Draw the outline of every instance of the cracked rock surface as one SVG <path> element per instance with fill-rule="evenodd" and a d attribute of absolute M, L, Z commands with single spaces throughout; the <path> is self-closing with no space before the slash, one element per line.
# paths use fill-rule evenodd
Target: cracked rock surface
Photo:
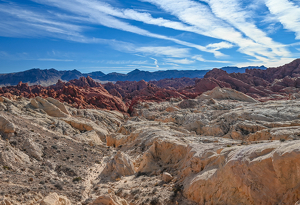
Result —
<path fill-rule="evenodd" d="M 12 100 L 3 97 L 0 108 L 0 204 L 16 204 L 33 205 L 37 204 L 58 205 L 77 204 L 132 205 L 159 204 L 163 205 L 180 204 L 192 205 L 198 204 L 297 204 L 300 199 L 300 100 L 290 100 L 258 102 L 250 97 L 237 92 L 218 88 L 192 100 L 172 99 L 167 102 L 156 103 L 146 102 L 137 104 L 134 108 L 131 116 L 114 111 L 87 109 L 77 109 L 50 99 L 38 98 L 33 99 L 19 98 Z"/>

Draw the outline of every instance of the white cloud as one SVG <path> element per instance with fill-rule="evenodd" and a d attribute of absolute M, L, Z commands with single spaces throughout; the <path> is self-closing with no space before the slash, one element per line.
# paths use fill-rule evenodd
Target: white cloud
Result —
<path fill-rule="evenodd" d="M 263 58 L 259 60 L 250 60 L 247 62 L 238 63 L 234 63 L 234 65 L 239 67 L 254 66 L 258 66 L 263 65 L 267 67 L 276 67 L 281 66 L 285 64 L 289 63 L 295 59 L 293 58 L 283 58 L 274 60 L 266 59 L 268 58 Z"/>
<path fill-rule="evenodd" d="M 191 58 L 201 62 L 205 62 L 218 63 L 222 63 L 227 64 L 232 63 L 230 61 L 226 61 L 212 60 L 208 60 L 204 59 L 201 55 L 196 55 Z"/>
<path fill-rule="evenodd" d="M 179 59 L 165 58 L 164 60 L 167 62 L 178 64 L 191 64 L 195 62 L 194 60 L 190 60 L 186 58 L 184 59 Z"/>
<path fill-rule="evenodd" d="M 0 21 L 0 36 L 26 37 L 49 36 L 84 43 L 97 43 L 109 45 L 118 50 L 132 53 L 156 56 L 163 56 L 171 58 L 185 58 L 189 57 L 189 48 L 194 48 L 204 52 L 213 53 L 215 57 L 219 57 L 226 56 L 218 50 L 238 47 L 239 52 L 246 54 L 254 58 L 260 62 L 270 62 L 281 61 L 290 57 L 290 53 L 287 49 L 288 47 L 273 40 L 260 28 L 255 23 L 252 9 L 257 9 L 264 1 L 272 14 L 272 22 L 275 19 L 282 23 L 285 28 L 296 33 L 296 37 L 300 39 L 300 8 L 294 3 L 287 0 L 258 0 L 249 4 L 245 7 L 243 0 L 205 0 L 201 1 L 189 0 L 182 0 L 178 1 L 170 0 L 142 0 L 156 5 L 163 10 L 177 17 L 177 21 L 165 19 L 160 17 L 155 18 L 149 13 L 140 10 L 117 8 L 105 2 L 97 0 L 31 0 L 40 3 L 56 7 L 69 13 L 70 14 L 63 14 L 51 11 L 37 12 L 37 8 L 28 9 L 11 4 L 1 4 L 0 10 L 0 14 L 3 20 Z M 140 35 L 163 40 L 170 41 L 188 48 L 178 48 L 170 46 L 153 47 L 149 46 L 139 47 L 133 44 L 110 39 L 92 38 L 88 37 L 84 34 L 86 30 L 94 27 L 96 25 L 101 25 L 111 28 L 129 32 Z M 204 46 L 200 39 L 197 44 L 177 39 L 173 37 L 152 32 L 131 24 L 126 20 L 133 20 L 142 22 L 148 24 L 169 28 L 181 31 L 186 31 L 211 37 L 221 41 L 218 43 L 212 43 Z M 205 60 L 199 55 L 191 59 L 203 62 L 214 62 L 225 63 L 229 61 Z M 274 29 L 271 25 L 269 30 Z M 251 11 L 246 10 L 251 7 Z"/>
<path fill-rule="evenodd" d="M 75 60 L 67 59 L 36 59 L 39 61 L 52 61 L 65 62 L 70 62 Z"/>
<path fill-rule="evenodd" d="M 240 31 L 255 42 L 257 47 L 260 47 L 257 53 L 262 54 L 268 57 L 285 56 L 289 54 L 282 44 L 275 42 L 269 37 L 261 30 L 255 25 L 252 19 L 252 13 L 248 12 L 248 8 L 242 8 L 240 0 L 205 0 L 210 6 L 212 10 L 216 17 L 221 18 Z M 267 49 L 271 49 L 272 53 L 267 54 Z M 248 49 L 246 48 L 240 48 L 243 49 Z"/>
<path fill-rule="evenodd" d="M 222 53 L 218 51 L 207 49 L 206 47 L 188 42 L 187 42 L 163 35 L 153 33 L 138 27 L 132 25 L 113 17 L 116 17 L 130 19 L 141 21 L 151 24 L 158 25 L 167 25 L 167 27 L 183 27 L 181 30 L 185 30 L 184 25 L 180 23 L 171 21 L 165 20 L 161 18 L 157 19 L 152 18 L 149 14 L 145 13 L 141 13 L 133 10 L 119 10 L 112 7 L 106 3 L 92 0 L 86 1 L 88 0 L 63 0 L 65 1 L 57 0 L 34 0 L 37 2 L 44 4 L 46 3 L 53 6 L 66 10 L 75 14 L 83 16 L 85 20 L 89 19 L 91 23 L 95 23 L 100 24 L 104 26 L 121 30 L 133 33 L 144 36 L 161 39 L 174 42 L 175 43 L 189 47 L 195 48 L 201 51 L 213 53 L 216 56 L 222 56 Z"/>
<path fill-rule="evenodd" d="M 116 60 L 110 60 L 108 61 L 103 61 L 100 63 L 111 64 L 148 64 L 148 62 L 146 61 L 139 61 L 125 60 L 126 61 L 122 60 L 124 61 Z"/>
<path fill-rule="evenodd" d="M 264 56 L 270 58 L 274 58 L 280 56 L 288 56 L 289 52 L 281 44 L 274 42 L 269 38 L 253 24 L 246 21 L 247 13 L 240 9 L 239 5 L 234 0 L 224 1 L 217 1 L 209 0 L 205 1 L 212 7 L 210 8 L 205 4 L 199 2 L 188 0 L 175 1 L 171 0 L 143 0 L 151 3 L 159 6 L 159 7 L 175 16 L 183 22 L 196 27 L 197 31 L 201 31 L 201 34 L 211 37 L 227 41 L 239 46 L 239 51 L 256 58 L 259 56 Z M 243 37 L 244 34 L 249 37 Z M 249 28 L 245 27 L 249 25 Z M 243 25 L 244 22 L 246 26 Z"/>
<path fill-rule="evenodd" d="M 296 36 L 296 39 L 300 39 L 300 7 L 294 3 L 290 1 L 286 0 L 266 0 L 266 4 L 270 11 L 278 20 L 284 27 L 285 28 L 293 32 L 295 32 Z"/>
<path fill-rule="evenodd" d="M 149 57 L 153 60 L 154 60 L 154 65 L 155 63 L 156 68 L 159 68 L 158 61 L 157 59 Z"/>
<path fill-rule="evenodd" d="M 226 42 L 223 41 L 223 42 L 209 44 L 205 47 L 210 48 L 216 50 L 224 49 L 224 48 L 226 49 L 234 47 L 234 45 L 230 43 Z"/>
<path fill-rule="evenodd" d="M 136 48 L 132 51 L 148 54 L 159 56 L 160 55 L 172 57 L 179 57 L 177 58 L 185 57 L 189 55 L 189 49 L 187 48 L 178 48 L 169 46 L 163 47 L 154 47 L 151 46 L 147 47 L 142 47 Z"/>
<path fill-rule="evenodd" d="M 0 22 L 0 35 L 5 36 L 12 37 L 10 36 L 17 37 L 29 36 L 28 37 L 34 36 L 38 36 L 43 35 L 49 36 L 49 34 L 53 36 L 64 36 L 65 39 L 68 36 L 75 38 L 84 38 L 80 33 L 83 31 L 83 27 L 69 23 L 61 22 L 57 20 L 52 19 L 49 15 L 28 10 L 22 8 L 17 6 L 13 6 L 1 5 L 0 10 L 0 14 L 2 14 L 3 18 Z"/>

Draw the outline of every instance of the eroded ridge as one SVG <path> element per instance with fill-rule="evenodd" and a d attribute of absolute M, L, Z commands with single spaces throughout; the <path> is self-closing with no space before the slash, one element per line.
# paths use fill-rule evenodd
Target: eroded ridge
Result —
<path fill-rule="evenodd" d="M 133 107 L 132 116 L 116 111 L 85 109 L 78 109 L 50 98 L 37 97 L 30 99 L 21 97 L 11 100 L 4 97 L 0 97 L 0 204 L 34 204 L 51 205 L 84 204 L 124 205 L 129 204 L 260 204 L 296 204 L 300 198 L 299 192 L 300 178 L 299 172 L 300 160 L 300 100 L 288 100 L 259 102 L 247 95 L 230 89 L 218 87 L 205 93 L 194 99 L 173 98 L 169 101 L 160 103 L 150 102 L 139 103 Z"/>

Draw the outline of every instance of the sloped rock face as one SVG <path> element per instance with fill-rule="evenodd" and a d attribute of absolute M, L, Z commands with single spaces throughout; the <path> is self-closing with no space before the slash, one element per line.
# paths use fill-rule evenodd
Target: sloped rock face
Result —
<path fill-rule="evenodd" d="M 276 201 L 285 204 L 293 204 L 299 199 L 299 189 L 295 187 L 299 184 L 299 178 L 296 173 L 296 167 L 299 162 L 295 156 L 299 154 L 299 145 L 297 142 L 283 143 L 278 142 L 276 143 L 252 145 L 244 148 L 227 148 L 222 150 L 220 154 L 212 153 L 214 158 L 212 162 L 204 167 L 203 171 L 197 174 L 194 174 L 187 184 L 184 191 L 187 196 L 200 204 L 207 202 L 219 204 L 236 204 L 240 203 L 247 204 L 272 204 Z M 271 186 L 268 185 L 272 182 Z"/>
<path fill-rule="evenodd" d="M 120 152 L 118 152 L 106 165 L 106 166 L 103 171 L 102 170 L 101 176 L 108 177 L 115 179 L 120 178 L 124 176 L 129 176 L 134 174 L 135 173 L 133 164 L 131 160 L 127 154 Z"/>
<path fill-rule="evenodd" d="M 117 196 L 113 195 L 103 195 L 105 196 L 101 196 L 96 199 L 96 200 L 91 203 L 91 205 L 128 205 L 127 201 L 123 199 L 121 199 Z"/>
<path fill-rule="evenodd" d="M 141 204 L 184 204 L 188 205 L 205 204 L 294 204 L 300 201 L 300 178 L 299 174 L 300 160 L 300 100 L 277 100 L 265 102 L 259 102 L 241 92 L 225 87 L 216 87 L 212 90 L 203 93 L 196 99 L 171 98 L 167 101 L 138 102 L 132 108 L 132 116 L 116 111 L 93 109 L 78 109 L 50 98 L 33 98 L 15 97 L 11 99 L 4 97 L 0 98 L 1 105 L 0 114 L 3 118 L 0 139 L 0 203 L 22 204 L 26 205 L 39 204 Z M 2 127 L 11 123 L 14 132 L 5 133 Z M 132 92 L 142 92 L 158 89 L 147 85 L 147 87 Z M 279 83 L 289 83 L 285 80 Z"/>
<path fill-rule="evenodd" d="M 104 85 L 94 81 L 91 77 L 84 77 L 66 82 L 58 81 L 56 85 L 47 87 L 37 86 L 30 86 L 21 82 L 16 86 L 11 86 L 0 88 L 0 95 L 12 99 L 16 96 L 21 96 L 31 98 L 39 96 L 44 98 L 51 97 L 48 101 L 61 109 L 65 113 L 66 110 L 62 109 L 63 105 L 58 102 L 65 102 L 77 108 L 117 110 L 131 114 L 135 105 L 141 102 L 159 102 L 168 101 L 174 98 L 193 99 L 205 92 L 212 90 L 217 87 L 224 88 L 230 88 L 250 96 L 256 100 L 263 101 L 285 99 L 283 100 L 300 98 L 300 88 L 299 59 L 278 68 L 270 68 L 266 70 L 251 69 L 247 69 L 245 73 L 231 73 L 229 75 L 226 71 L 219 69 L 214 69 L 206 73 L 203 79 L 192 78 L 166 79 L 155 81 L 151 81 L 147 82 L 143 80 L 139 81 L 118 81 L 115 83 L 108 83 Z M 52 98 L 57 100 L 59 101 L 52 100 Z"/>
<path fill-rule="evenodd" d="M 226 100 L 224 99 L 237 100 L 247 102 L 251 102 L 255 103 L 259 101 L 257 101 L 251 97 L 244 94 L 235 90 L 226 88 L 215 87 L 215 88 L 200 95 L 200 96 L 196 98 L 200 100 L 209 99 L 215 99 Z"/>
<path fill-rule="evenodd" d="M 60 196 L 56 193 L 52 193 L 50 194 L 46 197 L 44 198 L 40 204 L 41 205 L 71 205 L 71 203 L 66 197 L 62 196 Z"/>
<path fill-rule="evenodd" d="M 40 97 L 36 97 L 31 99 L 31 105 L 36 108 L 44 110 L 48 115 L 55 117 L 68 117 L 68 115 L 61 110 L 66 110 L 66 108 L 62 105 L 61 104 L 62 109 L 61 109 L 54 104 L 50 103 L 51 101 L 46 100 Z"/>
<path fill-rule="evenodd" d="M 264 101 L 278 99 L 290 99 L 292 94 L 299 93 L 300 65 L 300 60 L 297 59 L 292 62 L 288 64 L 275 68 L 268 68 L 267 70 L 251 69 L 246 69 L 245 73 L 228 73 L 222 70 L 218 69 L 214 69 L 206 74 L 202 80 L 201 78 L 195 86 L 195 90 L 204 92 L 218 86 L 231 88 L 244 93 L 261 101 Z"/>
<path fill-rule="evenodd" d="M 15 129 L 15 125 L 4 117 L 2 116 L 0 116 L 0 132 L 9 133 L 14 133 L 16 128 Z"/>
<path fill-rule="evenodd" d="M 220 88 L 226 87 L 230 88 L 231 87 L 230 84 L 222 82 L 222 81 L 217 80 L 213 78 L 208 78 L 210 77 L 206 78 L 200 79 L 195 82 L 195 92 L 200 93 L 206 92 L 206 91 L 214 89 L 216 87 L 222 87 Z M 222 74 L 221 72 L 220 74 Z"/>
<path fill-rule="evenodd" d="M 30 98 L 39 97 L 34 100 L 39 100 L 40 104 L 48 109 L 51 107 L 48 102 L 54 105 L 66 114 L 68 114 L 64 108 L 63 109 L 64 105 L 60 102 L 65 102 L 77 108 L 97 108 L 111 110 L 118 110 L 122 112 L 127 112 L 127 107 L 123 102 L 118 96 L 114 96 L 108 93 L 108 91 L 99 83 L 95 82 L 92 78 L 88 77 L 81 77 L 80 79 L 72 80 L 66 83 L 59 81 L 56 85 L 47 87 L 37 86 L 28 86 L 28 84 L 24 84 L 20 83 L 16 86 L 12 86 L 4 87 L 0 89 L 0 95 L 6 96 L 10 98 L 14 95 L 26 97 Z M 46 102 L 40 97 L 50 97 Z M 33 102 L 36 107 L 39 106 L 38 103 Z M 63 117 L 63 114 L 59 114 Z"/>

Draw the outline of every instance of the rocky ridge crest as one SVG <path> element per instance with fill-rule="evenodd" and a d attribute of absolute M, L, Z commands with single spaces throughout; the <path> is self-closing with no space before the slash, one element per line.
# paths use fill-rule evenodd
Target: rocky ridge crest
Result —
<path fill-rule="evenodd" d="M 1 134 L 0 141 L 0 204 L 50 204 L 102 204 L 106 205 L 143 204 L 250 204 L 294 204 L 300 201 L 300 178 L 298 172 L 300 153 L 300 102 L 296 100 L 286 100 L 259 102 L 240 92 L 226 88 L 217 88 L 205 93 L 194 99 L 171 98 L 165 102 L 142 102 L 134 105 L 131 117 L 121 112 L 95 109 L 78 109 L 50 98 L 37 97 L 30 99 L 19 97 L 12 99 L 0 97 Z"/>

